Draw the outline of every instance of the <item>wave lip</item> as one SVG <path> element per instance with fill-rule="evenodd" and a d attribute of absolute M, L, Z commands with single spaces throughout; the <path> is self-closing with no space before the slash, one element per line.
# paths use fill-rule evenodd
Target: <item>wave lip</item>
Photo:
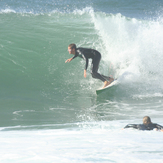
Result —
<path fill-rule="evenodd" d="M 16 13 L 16 11 L 12 9 L 2 9 L 0 12 L 1 13 Z"/>

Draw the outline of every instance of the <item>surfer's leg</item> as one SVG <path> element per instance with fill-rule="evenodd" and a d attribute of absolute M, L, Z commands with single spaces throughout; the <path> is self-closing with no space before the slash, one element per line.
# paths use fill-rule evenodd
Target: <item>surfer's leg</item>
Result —
<path fill-rule="evenodd" d="M 91 73 L 93 78 L 99 79 L 104 82 L 107 80 L 102 76 L 102 75 L 97 72 L 98 70 L 101 57 L 101 54 L 99 53 L 97 53 L 93 59 L 92 62 L 92 63 L 91 67 L 92 65 L 91 69 L 92 69 Z"/>
<path fill-rule="evenodd" d="M 94 59 L 92 61 L 92 73 L 91 73 L 93 78 L 99 79 L 104 82 L 104 87 L 105 87 L 110 84 L 110 83 L 114 81 L 114 79 L 110 77 L 105 76 L 98 73 L 99 64 L 101 59 L 101 54 L 99 53 L 97 54 L 96 54 Z"/>
<path fill-rule="evenodd" d="M 107 81 L 106 79 L 101 76 L 102 75 L 96 72 L 92 72 L 92 77 L 98 79 L 99 79 L 104 82 Z"/>
<path fill-rule="evenodd" d="M 93 78 L 99 79 L 104 82 L 107 81 L 104 77 L 95 70 L 94 71 L 94 67 L 97 68 L 93 65 L 95 64 L 92 64 L 92 68 L 93 66 L 92 71 L 91 73 Z"/>
<path fill-rule="evenodd" d="M 109 81 L 111 77 L 102 75 L 101 76 L 107 80 L 108 81 Z"/>

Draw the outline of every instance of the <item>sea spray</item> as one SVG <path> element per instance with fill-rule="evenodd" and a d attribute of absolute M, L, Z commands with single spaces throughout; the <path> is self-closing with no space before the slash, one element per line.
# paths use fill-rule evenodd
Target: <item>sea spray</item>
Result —
<path fill-rule="evenodd" d="M 163 40 L 163 30 L 162 19 L 155 21 L 147 21 L 135 19 L 128 18 L 120 14 L 115 15 L 102 13 L 93 13 L 92 16 L 92 21 L 94 24 L 98 34 L 101 39 L 101 41 L 104 45 L 102 51 L 104 63 L 103 66 L 104 66 L 110 62 L 114 67 L 116 71 L 116 77 L 121 77 L 122 74 L 127 74 L 127 72 L 131 77 L 131 73 L 133 81 L 142 82 L 142 81 L 148 83 L 149 79 L 151 79 L 156 82 L 162 80 L 162 73 L 163 67 L 162 69 L 163 55 L 163 48 L 162 44 L 160 44 Z"/>

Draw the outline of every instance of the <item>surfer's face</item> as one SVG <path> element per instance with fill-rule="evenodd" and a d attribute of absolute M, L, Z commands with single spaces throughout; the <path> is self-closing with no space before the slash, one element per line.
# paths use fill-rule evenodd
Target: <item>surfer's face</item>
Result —
<path fill-rule="evenodd" d="M 73 48 L 68 47 L 68 50 L 69 54 L 74 54 L 75 56 L 75 48 L 71 49 Z"/>

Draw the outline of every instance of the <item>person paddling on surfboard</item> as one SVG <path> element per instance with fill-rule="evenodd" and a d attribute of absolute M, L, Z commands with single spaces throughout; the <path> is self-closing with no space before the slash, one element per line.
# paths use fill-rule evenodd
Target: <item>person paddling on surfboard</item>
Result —
<path fill-rule="evenodd" d="M 85 79 L 87 75 L 86 73 L 88 65 L 89 60 L 91 57 L 92 61 L 91 72 L 93 78 L 99 79 L 104 82 L 104 84 L 103 88 L 104 88 L 114 81 L 114 79 L 110 77 L 105 76 L 98 73 L 99 64 L 101 59 L 101 55 L 97 50 L 86 48 L 81 48 L 83 47 L 76 48 L 76 44 L 71 44 L 68 46 L 68 50 L 69 54 L 73 54 L 75 56 L 71 58 L 66 60 L 65 63 L 72 61 L 74 58 L 78 57 L 83 58 L 86 62 L 84 71 L 84 75 Z"/>
<path fill-rule="evenodd" d="M 163 132 L 163 126 L 160 125 L 156 123 L 152 123 L 150 117 L 149 116 L 145 116 L 143 119 L 143 124 L 129 124 L 124 127 L 124 129 L 128 128 L 132 128 L 140 130 L 153 130 L 153 129 Z"/>

